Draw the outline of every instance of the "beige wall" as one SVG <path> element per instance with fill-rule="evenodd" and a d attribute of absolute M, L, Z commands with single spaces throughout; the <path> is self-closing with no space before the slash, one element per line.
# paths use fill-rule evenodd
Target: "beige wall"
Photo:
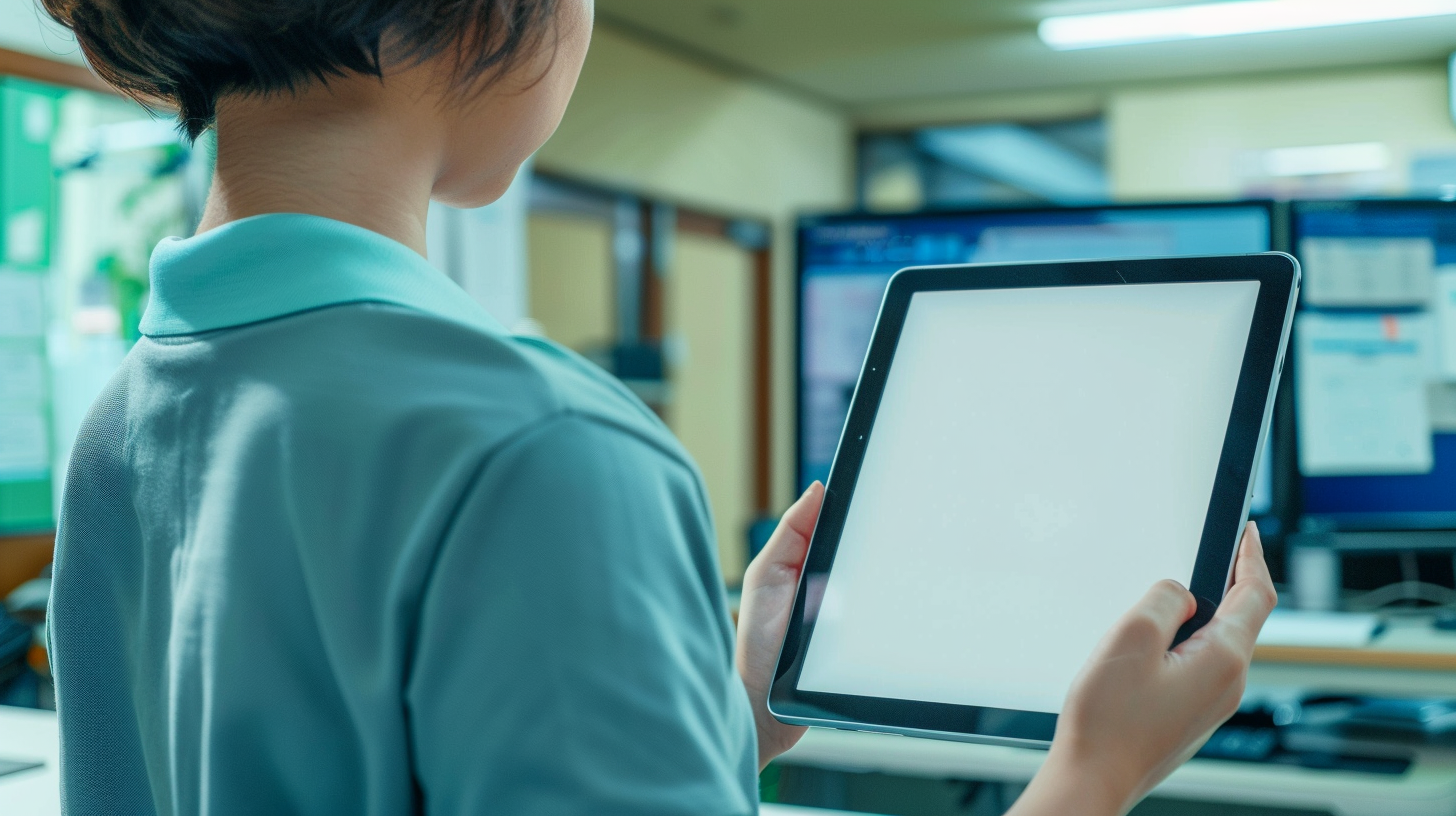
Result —
<path fill-rule="evenodd" d="M 611 225 L 603 219 L 557 213 L 533 213 L 527 219 L 528 249 L 528 312 L 549 338 L 580 352 L 585 352 L 611 344 L 615 331 Z"/>
<path fill-rule="evenodd" d="M 1391 168 L 1378 179 L 1362 179 L 1369 193 L 1405 195 L 1411 159 L 1422 153 L 1456 153 L 1456 128 L 1451 121 L 1446 64 L 1435 62 L 1422 64 L 1128 84 L 1122 86 L 887 102 L 853 109 L 853 121 L 868 130 L 906 130 L 925 125 L 986 121 L 1054 121 L 1105 113 L 1109 128 L 1109 167 L 1114 195 L 1127 200 L 1235 198 L 1248 192 L 1248 178 L 1237 169 L 1243 153 L 1276 148 L 1380 141 L 1391 149 Z"/>
<path fill-rule="evenodd" d="M 1244 192 L 1237 168 L 1241 153 L 1283 147 L 1383 141 L 1392 151 L 1391 170 L 1373 192 L 1404 194 L 1411 157 L 1423 152 L 1456 152 L 1456 130 L 1450 118 L 1445 65 L 1433 64 L 1357 71 L 1177 83 L 1126 89 L 1109 94 L 1106 111 L 1109 130 L 1109 167 L 1115 196 L 1126 199 L 1188 199 L 1237 197 Z"/>
<path fill-rule="evenodd" d="M 1102 113 L 1106 103 L 1106 91 L 1096 88 L 1075 89 L 884 101 L 851 108 L 851 116 L 856 125 L 867 131 L 905 131 L 916 127 L 974 122 L 1042 122 L 1094 117 Z"/>
<path fill-rule="evenodd" d="M 719 550 L 721 573 L 730 585 L 741 584 L 747 558 L 746 532 L 754 514 L 752 485 L 753 467 L 752 405 L 749 398 L 753 380 L 753 295 L 752 256 L 727 240 L 680 232 L 676 236 L 675 269 L 665 290 L 665 326 L 677 339 L 677 354 L 669 356 L 672 400 L 665 413 L 668 424 L 695 458 L 706 485 L 721 543 Z"/>
<path fill-rule="evenodd" d="M 792 216 L 801 211 L 840 208 L 853 201 L 853 133 L 844 114 L 752 81 L 720 74 L 637 42 L 606 27 L 597 28 L 581 79 L 559 130 L 537 155 L 538 167 L 544 171 L 658 197 L 714 213 L 772 219 L 775 227 L 775 498 L 783 506 L 791 500 L 793 488 L 792 269 Z"/>

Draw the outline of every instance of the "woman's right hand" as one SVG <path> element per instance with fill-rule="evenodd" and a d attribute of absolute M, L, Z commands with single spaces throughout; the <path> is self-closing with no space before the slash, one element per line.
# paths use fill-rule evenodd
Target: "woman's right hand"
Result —
<path fill-rule="evenodd" d="M 1258 632 L 1278 599 L 1267 569 L 1257 528 L 1250 522 L 1244 534 L 1235 566 L 1235 581 L 1211 621 L 1174 650 L 1167 649 L 1179 627 L 1195 613 L 1193 594 L 1172 580 L 1158 583 L 1109 631 L 1076 680 L 1058 721 L 1056 734 L 1044 766 L 1011 811 L 1012 816 L 1073 813 L 1100 816 L 1125 813 L 1151 789 L 1198 750 L 1216 728 L 1238 709 Z"/>

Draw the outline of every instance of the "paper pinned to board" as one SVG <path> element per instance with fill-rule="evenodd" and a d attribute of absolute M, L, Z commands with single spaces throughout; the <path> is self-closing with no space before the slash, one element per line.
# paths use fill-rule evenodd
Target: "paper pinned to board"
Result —
<path fill-rule="evenodd" d="M 1300 471 L 1307 476 L 1374 474 L 1417 474 L 1429 472 L 1434 465 L 1428 383 L 1430 378 L 1433 337 L 1431 319 L 1426 315 L 1333 315 L 1304 312 L 1296 320 L 1295 339 L 1299 363 L 1296 374 Z"/>
<path fill-rule="evenodd" d="M 45 357 L 38 348 L 15 348 L 0 345 L 0 403 L 11 403 L 15 402 L 38 403 L 45 399 Z"/>
<path fill-rule="evenodd" d="M 1456 433 L 1456 383 L 1448 382 L 1433 382 L 1428 385 L 1428 400 L 1432 429 L 1436 433 Z"/>
<path fill-rule="evenodd" d="M 6 259 L 10 264 L 31 265 L 41 262 L 45 256 L 46 224 L 45 214 L 41 209 L 32 207 L 13 214 L 5 225 L 5 241 Z"/>
<path fill-rule="evenodd" d="M 44 335 L 45 326 L 44 311 L 44 276 L 35 273 L 0 271 L 0 337 L 40 337 Z"/>
<path fill-rule="evenodd" d="M 0 409 L 0 481 L 13 481 L 23 479 L 42 478 L 49 473 L 49 442 L 47 430 L 47 419 L 43 406 L 32 409 Z"/>
<path fill-rule="evenodd" d="M 1446 265 L 1437 268 L 1433 281 L 1432 312 L 1436 321 L 1436 330 L 1439 347 L 1437 358 L 1439 377 L 1445 380 L 1456 381 L 1456 265 Z"/>
<path fill-rule="evenodd" d="M 1301 240 L 1299 250 L 1304 273 L 1303 298 L 1307 304 L 1318 307 L 1353 307 L 1378 308 L 1425 306 L 1432 298 L 1435 263 L 1435 245 L 1429 238 L 1415 237 L 1383 238 L 1310 237 Z"/>

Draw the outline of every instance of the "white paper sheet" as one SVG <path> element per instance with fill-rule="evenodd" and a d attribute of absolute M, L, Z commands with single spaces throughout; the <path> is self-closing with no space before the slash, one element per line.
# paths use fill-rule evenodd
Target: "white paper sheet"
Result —
<path fill-rule="evenodd" d="M 1363 613 L 1324 612 L 1277 609 L 1270 616 L 1258 635 L 1257 644 L 1265 646 L 1289 646 L 1335 648 L 1361 648 L 1369 645 L 1382 626 L 1378 615 Z"/>
<path fill-rule="evenodd" d="M 42 477 L 49 472 L 49 448 L 45 413 L 41 407 L 31 410 L 0 410 L 0 482 Z"/>
<path fill-rule="evenodd" d="M 1415 474 L 1429 472 L 1433 465 L 1432 432 L 1427 385 L 1430 380 L 1432 333 L 1428 315 L 1332 315 L 1307 312 L 1297 317 L 1295 339 L 1299 363 L 1296 373 L 1300 471 L 1307 476 L 1371 474 Z"/>
<path fill-rule="evenodd" d="M 45 358 L 38 348 L 13 348 L 0 346 L 0 404 L 17 402 L 40 403 L 45 399 Z"/>
<path fill-rule="evenodd" d="M 1299 249 L 1304 272 L 1303 297 L 1309 305 L 1324 307 L 1375 307 L 1425 306 L 1432 297 L 1435 247 L 1429 238 L 1352 238 L 1312 237 L 1301 240 Z"/>
<path fill-rule="evenodd" d="M 1432 304 L 1432 312 L 1436 321 L 1436 328 L 1439 350 L 1437 357 L 1439 377 L 1446 380 L 1456 381 L 1456 266 L 1448 265 L 1437 268 L 1434 278 Z"/>
<path fill-rule="evenodd" d="M 44 276 L 34 273 L 0 271 L 0 337 L 41 337 L 44 333 Z"/>
<path fill-rule="evenodd" d="M 1438 433 L 1456 433 L 1456 383 L 1448 382 L 1435 382 L 1428 385 L 1430 415 L 1433 432 Z"/>

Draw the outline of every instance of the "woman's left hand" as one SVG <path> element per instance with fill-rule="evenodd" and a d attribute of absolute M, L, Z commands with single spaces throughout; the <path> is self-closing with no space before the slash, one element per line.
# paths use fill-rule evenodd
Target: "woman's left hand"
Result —
<path fill-rule="evenodd" d="M 748 567 L 743 582 L 737 633 L 736 664 L 752 704 L 757 730 L 760 769 L 793 746 L 808 729 L 778 722 L 768 711 L 767 700 L 783 638 L 790 616 L 800 573 L 823 499 L 824 486 L 816 481 L 786 512 L 764 548 Z"/>

